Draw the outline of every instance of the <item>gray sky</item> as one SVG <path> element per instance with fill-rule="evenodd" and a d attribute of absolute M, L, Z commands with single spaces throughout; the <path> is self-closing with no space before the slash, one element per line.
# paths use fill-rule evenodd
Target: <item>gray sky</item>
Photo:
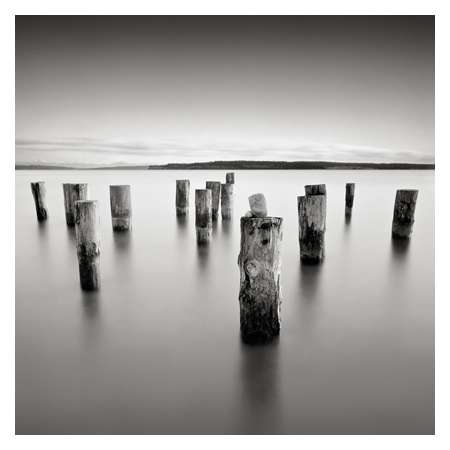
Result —
<path fill-rule="evenodd" d="M 323 17 L 82 17 L 31 17 L 17 16 L 16 21 L 16 163 L 38 163 L 70 164 L 155 163 L 236 159 L 410 162 L 434 162 L 434 17 L 365 17 L 351 16 Z"/>

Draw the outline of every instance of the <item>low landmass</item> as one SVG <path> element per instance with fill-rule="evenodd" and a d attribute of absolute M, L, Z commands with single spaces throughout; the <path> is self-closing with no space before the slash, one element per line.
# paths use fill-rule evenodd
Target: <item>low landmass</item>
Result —
<path fill-rule="evenodd" d="M 141 165 L 133 166 L 127 165 L 94 167 L 80 166 L 75 167 L 60 165 L 16 164 L 15 170 L 435 170 L 435 163 L 423 163 L 419 164 L 411 163 L 366 163 L 314 161 L 254 161 L 236 160 L 234 161 L 218 161 L 186 163 L 172 163 L 161 165 Z"/>

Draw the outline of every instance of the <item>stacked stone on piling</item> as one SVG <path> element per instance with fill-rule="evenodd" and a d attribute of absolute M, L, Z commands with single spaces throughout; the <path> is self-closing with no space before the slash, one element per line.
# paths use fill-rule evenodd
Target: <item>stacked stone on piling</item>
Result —
<path fill-rule="evenodd" d="M 221 209 L 222 219 L 227 220 L 231 219 L 232 215 L 233 205 L 233 184 L 229 183 L 221 184 Z"/>
<path fill-rule="evenodd" d="M 298 205 L 299 231 L 300 257 L 302 261 L 310 263 L 319 263 L 324 257 L 325 229 L 325 195 L 308 195 L 297 197 Z"/>
<path fill-rule="evenodd" d="M 392 237 L 398 239 L 407 239 L 411 236 L 414 222 L 414 218 L 416 203 L 418 195 L 418 190 L 397 190 L 396 194 L 393 217 L 392 228 Z"/>
<path fill-rule="evenodd" d="M 97 210 L 97 201 L 89 200 L 77 201 L 75 204 L 75 211 L 76 217 L 75 221 L 76 241 L 79 266 L 80 285 L 83 290 L 91 291 L 99 289 L 100 285 L 100 271 L 99 264 L 100 250 L 99 227 L 99 218 Z"/>
<path fill-rule="evenodd" d="M 42 180 L 38 182 L 31 182 L 31 188 L 33 197 L 37 216 L 37 220 L 40 222 L 45 220 L 48 218 L 48 214 L 46 202 L 46 191 L 45 184 Z"/>
<path fill-rule="evenodd" d="M 280 333 L 280 306 L 281 302 L 280 271 L 281 266 L 280 249 L 282 238 L 282 218 L 276 217 L 242 217 L 240 222 L 241 228 L 241 243 L 238 261 L 240 269 L 240 290 L 239 294 L 240 312 L 240 327 L 242 339 L 250 343 L 267 342 Z"/>
<path fill-rule="evenodd" d="M 207 189 L 197 189 L 195 192 L 196 220 L 196 226 L 197 244 L 206 244 L 210 242 L 212 233 L 212 194 L 211 190 Z"/>
<path fill-rule="evenodd" d="M 132 213 L 131 200 L 130 185 L 110 185 L 110 202 L 113 231 L 127 231 L 131 229 L 132 219 Z"/>
<path fill-rule="evenodd" d="M 207 181 L 206 184 L 206 188 L 210 190 L 211 190 L 212 196 L 212 218 L 213 220 L 217 220 L 219 212 L 220 203 L 221 189 L 221 185 L 220 181 Z"/>
<path fill-rule="evenodd" d="M 183 216 L 188 215 L 189 211 L 189 203 L 190 181 L 187 179 L 183 180 L 176 180 L 176 212 L 177 216 Z"/>
<path fill-rule="evenodd" d="M 65 210 L 66 224 L 72 228 L 75 224 L 75 205 L 76 201 L 87 200 L 88 190 L 88 185 L 84 183 L 80 184 L 68 183 L 64 183 L 63 186 L 64 202 Z"/>
<path fill-rule="evenodd" d="M 349 217 L 352 213 L 353 204 L 354 200 L 355 184 L 353 183 L 347 183 L 346 186 L 345 207 L 345 215 Z"/>

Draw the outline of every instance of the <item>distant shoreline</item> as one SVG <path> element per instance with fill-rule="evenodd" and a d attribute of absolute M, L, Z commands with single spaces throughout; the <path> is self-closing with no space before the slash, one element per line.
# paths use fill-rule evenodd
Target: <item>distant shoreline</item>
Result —
<path fill-rule="evenodd" d="M 14 170 L 435 170 L 435 164 L 393 163 L 358 163 L 336 162 L 302 161 L 214 161 L 212 162 L 178 163 L 172 163 L 161 165 L 114 166 L 94 167 L 72 167 L 60 165 L 35 165 L 17 164 Z"/>

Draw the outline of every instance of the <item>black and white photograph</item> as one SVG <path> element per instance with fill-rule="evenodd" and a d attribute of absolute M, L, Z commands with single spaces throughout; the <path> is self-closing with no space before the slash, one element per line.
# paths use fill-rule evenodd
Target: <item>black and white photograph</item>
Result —
<path fill-rule="evenodd" d="M 14 397 L 15 435 L 435 435 L 435 15 L 29 15 L 13 16 L 15 48 L 14 239 L 15 264 Z"/>

